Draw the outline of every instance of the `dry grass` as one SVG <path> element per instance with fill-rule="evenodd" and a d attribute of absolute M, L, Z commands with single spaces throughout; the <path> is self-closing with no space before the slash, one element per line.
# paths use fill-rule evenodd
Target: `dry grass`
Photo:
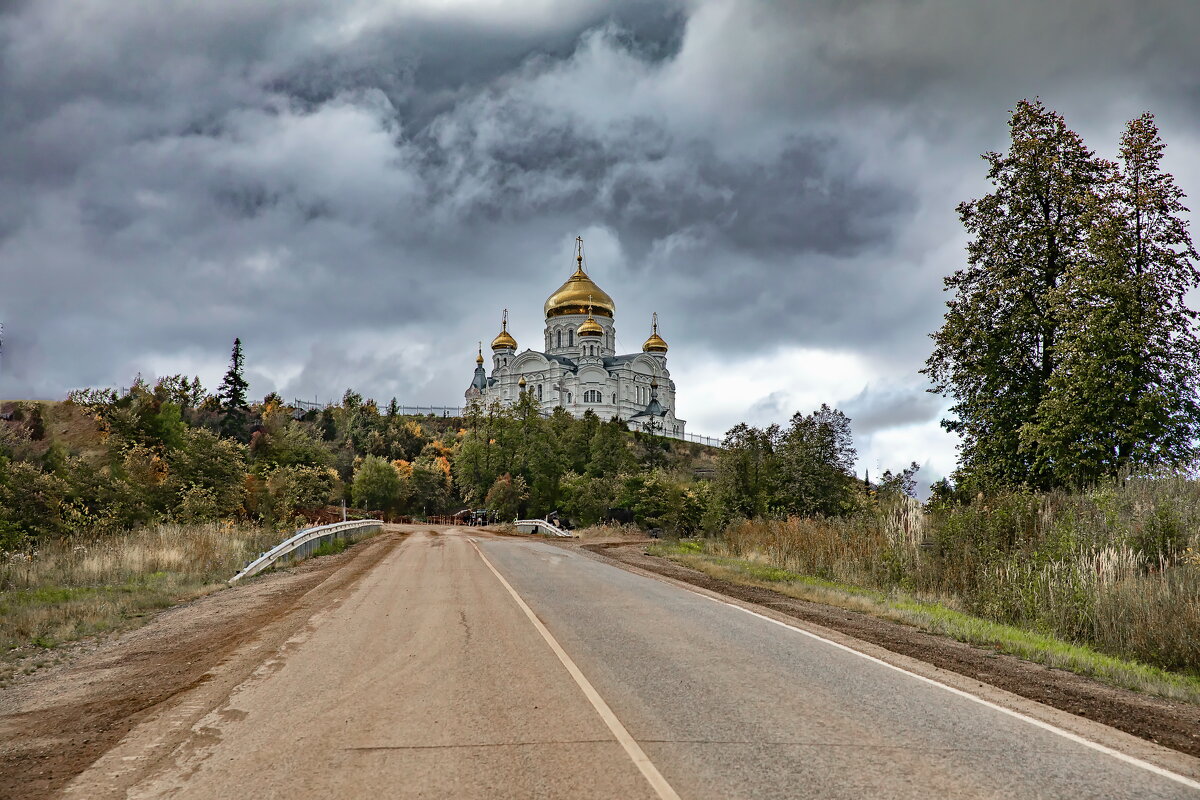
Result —
<path fill-rule="evenodd" d="M 607 540 L 612 541 L 626 539 L 637 540 L 646 538 L 646 533 L 634 524 L 629 523 L 625 524 L 599 524 L 571 531 L 581 539 L 587 541 L 596 541 Z"/>
<path fill-rule="evenodd" d="M 273 530 L 220 524 L 199 525 L 161 525 L 119 535 L 95 539 L 77 537 L 44 543 L 35 551 L 0 555 L 0 651 L 10 657 L 96 633 L 124 628 L 141 615 L 213 591 L 247 562 L 279 541 L 280 535 Z"/>
<path fill-rule="evenodd" d="M 801 575 L 888 592 L 897 590 L 965 613 L 1167 669 L 1200 674 L 1200 483 L 1180 477 L 1124 479 L 1085 493 L 1010 493 L 926 516 L 913 502 L 885 502 L 849 518 L 762 520 L 738 523 L 707 545 L 707 553 L 758 562 Z"/>

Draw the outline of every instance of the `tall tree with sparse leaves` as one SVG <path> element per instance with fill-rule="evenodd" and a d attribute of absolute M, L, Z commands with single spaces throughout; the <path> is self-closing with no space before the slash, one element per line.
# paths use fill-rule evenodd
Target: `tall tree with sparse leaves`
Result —
<path fill-rule="evenodd" d="M 1010 118 L 1011 145 L 1007 153 L 984 153 L 993 193 L 958 205 L 959 216 L 970 236 L 967 265 L 944 280 L 946 290 L 953 292 L 942 328 L 932 335 L 936 345 L 923 371 L 934 382 L 934 391 L 953 398 L 952 415 L 942 426 L 961 436 L 959 479 L 969 485 L 1020 484 L 1043 486 L 1053 483 L 1053 468 L 1039 438 L 1022 435 L 1022 428 L 1037 416 L 1055 370 L 1063 319 L 1055 305 L 1064 281 L 1085 257 L 1087 224 L 1097 186 L 1107 169 L 1060 116 L 1037 101 L 1020 101 Z"/>

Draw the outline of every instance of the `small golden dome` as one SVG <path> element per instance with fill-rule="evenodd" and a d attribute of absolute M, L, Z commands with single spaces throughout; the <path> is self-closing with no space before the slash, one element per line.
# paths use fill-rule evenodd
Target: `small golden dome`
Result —
<path fill-rule="evenodd" d="M 481 365 L 484 363 L 484 359 L 482 355 L 481 348 L 481 343 L 478 352 L 476 361 L 477 365 Z"/>
<path fill-rule="evenodd" d="M 655 312 L 653 316 L 652 331 L 651 336 L 643 343 L 643 352 L 662 353 L 668 352 L 668 344 L 657 334 L 657 313 Z"/>
<path fill-rule="evenodd" d="M 503 313 L 502 330 L 491 343 L 492 350 L 510 349 L 515 350 L 517 346 L 517 342 L 507 331 L 507 321 L 508 313 L 506 308 Z"/>
<path fill-rule="evenodd" d="M 604 334 L 604 329 L 590 314 L 588 318 L 578 329 L 578 333 L 579 337 L 602 337 Z"/>
<path fill-rule="evenodd" d="M 526 381 L 523 375 L 519 380 L 518 382 L 518 386 L 523 389 L 526 385 Z"/>
<path fill-rule="evenodd" d="M 615 305 L 611 297 L 597 286 L 585 272 L 582 265 L 582 240 L 577 238 L 577 269 L 563 285 L 546 300 L 544 308 L 546 318 L 588 313 L 588 302 L 590 297 L 595 314 L 613 319 L 615 311 Z"/>
<path fill-rule="evenodd" d="M 592 298 L 589 296 L 588 311 L 588 317 L 580 326 L 577 331 L 580 338 L 589 337 L 602 337 L 605 332 L 603 327 L 594 319 Z"/>

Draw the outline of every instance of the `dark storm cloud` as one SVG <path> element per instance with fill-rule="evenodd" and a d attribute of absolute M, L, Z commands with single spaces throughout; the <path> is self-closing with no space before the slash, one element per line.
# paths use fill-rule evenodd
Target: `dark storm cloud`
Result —
<path fill-rule="evenodd" d="M 809 2 L 571 2 L 446 4 L 361 2 L 85 4 L 46 0 L 7 7 L 0 17 L 0 309 L 8 333 L 0 394 L 57 395 L 74 385 L 127 382 L 133 373 L 199 370 L 217 377 L 235 334 L 247 341 L 258 394 L 270 389 L 331 398 L 351 383 L 378 396 L 447 403 L 462 394 L 474 341 L 491 336 L 499 308 L 511 306 L 524 345 L 537 336 L 540 301 L 567 273 L 571 237 L 585 230 L 597 279 L 617 298 L 624 340 L 636 347 L 643 318 L 657 308 L 679 358 L 742 359 L 789 346 L 853 352 L 908 387 L 941 312 L 940 278 L 962 257 L 954 203 L 985 190 L 977 153 L 1004 145 L 1005 110 L 1022 97 L 1041 93 L 1089 135 L 1114 136 L 1121 120 L 1158 109 L 1168 142 L 1192 136 L 1197 116 L 1197 16 L 1190 2 L 1108 3 Z M 849 403 L 863 432 L 933 419 L 938 413 L 917 389 L 866 391 Z M 1200 171 L 1172 145 L 1181 180 Z"/>

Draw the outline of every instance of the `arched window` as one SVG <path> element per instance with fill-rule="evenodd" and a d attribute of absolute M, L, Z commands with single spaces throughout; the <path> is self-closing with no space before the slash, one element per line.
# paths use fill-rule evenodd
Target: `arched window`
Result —
<path fill-rule="evenodd" d="M 574 345 L 574 330 L 569 328 L 568 333 L 568 346 L 573 347 Z"/>
<path fill-rule="evenodd" d="M 602 396 L 600 390 L 588 390 L 584 392 L 583 398 L 585 403 L 602 403 Z"/>
<path fill-rule="evenodd" d="M 569 391 L 567 394 L 567 400 L 568 404 L 572 403 L 572 395 Z"/>
<path fill-rule="evenodd" d="M 539 401 L 542 401 L 543 397 L 543 385 L 539 384 L 537 387 L 537 396 Z"/>
<path fill-rule="evenodd" d="M 617 395 L 614 393 L 612 396 L 612 404 L 616 405 L 617 401 Z"/>

